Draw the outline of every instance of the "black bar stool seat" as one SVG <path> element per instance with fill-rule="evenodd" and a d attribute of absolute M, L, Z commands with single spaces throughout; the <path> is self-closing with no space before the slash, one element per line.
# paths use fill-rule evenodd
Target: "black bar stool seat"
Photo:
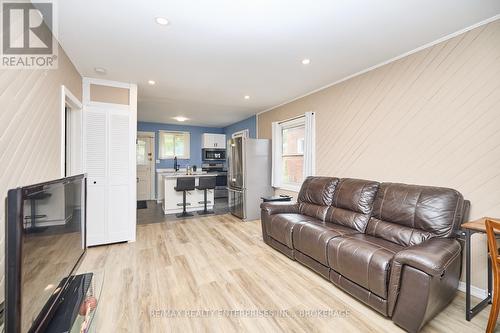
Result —
<path fill-rule="evenodd" d="M 212 211 L 207 209 L 207 204 L 212 202 L 208 200 L 207 199 L 207 191 L 212 190 L 214 190 L 216 186 L 216 177 L 214 176 L 203 176 L 199 178 L 199 183 L 197 187 L 195 187 L 199 190 L 203 190 L 204 192 L 204 201 L 197 202 L 200 204 L 204 204 L 204 210 L 198 212 L 199 215 L 211 214 L 215 213 Z"/>
<path fill-rule="evenodd" d="M 183 208 L 183 212 L 176 215 L 179 218 L 191 216 L 193 216 L 193 214 L 187 212 L 185 207 L 191 204 L 186 202 L 186 194 L 190 191 L 196 190 L 195 189 L 195 178 L 193 177 L 179 177 L 178 176 L 176 185 L 173 189 L 178 192 L 183 192 L 183 202 L 181 203 L 177 203 L 177 206 L 182 206 Z"/>

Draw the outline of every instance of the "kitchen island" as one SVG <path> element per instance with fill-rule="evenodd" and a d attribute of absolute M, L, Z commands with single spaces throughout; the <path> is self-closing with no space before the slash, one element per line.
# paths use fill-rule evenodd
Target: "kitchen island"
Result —
<path fill-rule="evenodd" d="M 176 184 L 179 177 L 195 177 L 195 186 L 198 186 L 200 177 L 215 177 L 214 174 L 201 173 L 201 172 L 190 175 L 186 175 L 185 172 L 176 172 L 172 173 L 163 173 L 158 177 L 161 177 L 162 190 L 163 196 L 162 207 L 164 214 L 173 214 L 182 212 L 183 209 L 182 205 L 177 205 L 183 203 L 183 191 L 175 191 Z M 194 189 L 193 191 L 189 191 L 186 196 L 186 202 L 190 204 L 185 207 L 188 212 L 203 210 L 204 206 L 203 202 L 204 198 L 204 191 L 202 190 Z M 207 205 L 207 209 L 212 210 L 214 203 L 214 190 L 207 190 L 207 199 L 209 202 Z"/>

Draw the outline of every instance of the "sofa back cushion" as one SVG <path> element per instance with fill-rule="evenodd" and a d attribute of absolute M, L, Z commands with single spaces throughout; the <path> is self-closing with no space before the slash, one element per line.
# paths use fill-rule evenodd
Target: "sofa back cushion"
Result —
<path fill-rule="evenodd" d="M 298 196 L 299 210 L 301 214 L 311 216 L 324 221 L 325 213 L 332 202 L 334 193 L 339 180 L 338 178 L 330 177 L 307 177 L 303 183 Z"/>
<path fill-rule="evenodd" d="M 465 203 L 462 195 L 455 190 L 446 188 L 390 183 L 382 183 L 375 199 L 373 213 L 365 233 L 405 246 L 416 245 L 430 238 L 437 237 L 451 237 L 459 226 L 463 218 Z"/>
<path fill-rule="evenodd" d="M 370 217 L 373 207 L 374 200 L 376 196 L 379 186 L 379 182 L 358 179 L 344 178 L 339 181 L 335 191 L 331 207 L 328 208 L 325 219 L 327 221 L 346 226 L 356 230 L 360 232 L 364 232 Z"/>

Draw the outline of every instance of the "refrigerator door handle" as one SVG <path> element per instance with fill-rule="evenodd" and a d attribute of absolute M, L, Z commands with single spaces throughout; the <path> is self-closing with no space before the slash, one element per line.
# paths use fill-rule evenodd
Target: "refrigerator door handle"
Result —
<path fill-rule="evenodd" d="M 234 180 L 233 173 L 234 175 L 234 163 L 233 158 L 234 150 L 233 148 L 234 144 L 232 139 L 228 141 L 228 148 L 229 150 L 227 158 L 228 164 L 228 184 L 230 184 L 235 181 Z"/>

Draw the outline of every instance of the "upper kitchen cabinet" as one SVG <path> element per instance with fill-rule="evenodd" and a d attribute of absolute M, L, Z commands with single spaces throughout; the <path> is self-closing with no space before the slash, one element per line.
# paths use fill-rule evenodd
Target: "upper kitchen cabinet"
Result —
<path fill-rule="evenodd" d="M 225 134 L 204 133 L 202 136 L 202 148 L 212 148 L 225 149 L 226 147 L 226 138 Z"/>

